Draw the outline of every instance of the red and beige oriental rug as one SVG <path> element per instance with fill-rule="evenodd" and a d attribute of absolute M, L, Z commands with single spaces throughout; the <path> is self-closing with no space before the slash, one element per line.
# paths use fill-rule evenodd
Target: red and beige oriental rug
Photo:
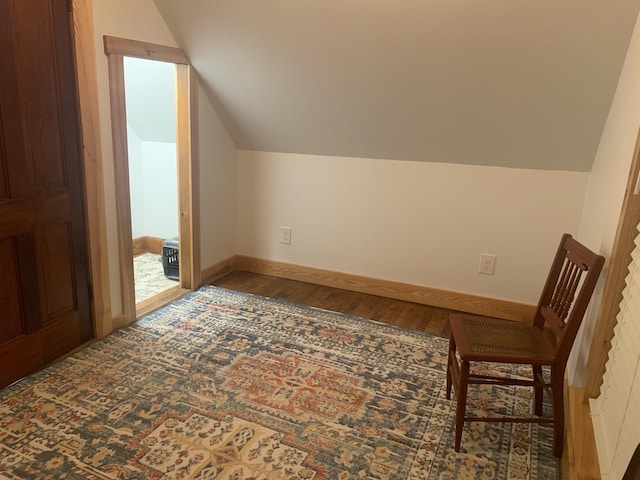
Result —
<path fill-rule="evenodd" d="M 556 479 L 556 461 L 551 452 L 551 429 L 547 426 L 519 424 L 466 424 L 460 454 L 453 451 L 455 399 L 447 401 L 444 394 L 447 340 L 363 319 L 211 287 L 205 287 L 5 390 L 0 391 L 0 479 L 262 479 L 277 480 L 316 479 Z M 509 414 L 531 409 L 529 390 L 486 386 L 479 392 L 470 392 L 470 409 L 490 408 Z"/>

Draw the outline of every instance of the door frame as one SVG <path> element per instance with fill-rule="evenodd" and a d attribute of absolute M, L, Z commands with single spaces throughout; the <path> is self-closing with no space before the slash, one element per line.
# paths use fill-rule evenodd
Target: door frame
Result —
<path fill-rule="evenodd" d="M 114 164 L 116 210 L 118 233 L 118 243 L 123 319 L 123 325 L 130 325 L 144 311 L 136 311 L 135 295 L 128 156 L 123 57 L 134 57 L 176 64 L 176 80 L 177 94 L 176 103 L 178 186 L 180 287 L 171 295 L 161 297 L 164 303 L 181 295 L 184 291 L 198 288 L 201 282 L 200 259 L 198 164 L 196 128 L 197 122 L 197 75 L 182 49 L 104 35 L 104 51 L 108 58 L 109 83 Z"/>
<path fill-rule="evenodd" d="M 103 165 L 101 149 L 95 49 L 92 5 L 91 0 L 73 0 L 72 9 L 74 46 L 76 59 L 76 76 L 82 140 L 82 148 L 85 182 L 85 196 L 87 223 L 87 233 L 90 259 L 89 264 L 93 298 L 92 304 L 94 323 L 94 335 L 96 339 L 104 338 L 114 330 L 111 308 L 110 279 L 107 252 L 106 213 L 105 206 Z"/>

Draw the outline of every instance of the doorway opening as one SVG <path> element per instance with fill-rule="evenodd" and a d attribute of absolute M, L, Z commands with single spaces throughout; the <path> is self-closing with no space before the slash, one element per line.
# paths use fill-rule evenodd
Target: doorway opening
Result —
<path fill-rule="evenodd" d="M 200 286 L 198 193 L 197 184 L 196 123 L 195 74 L 183 52 L 179 49 L 113 37 L 104 36 L 105 52 L 108 56 L 118 231 L 118 241 L 123 320 L 124 325 L 193 289 Z M 155 290 L 142 289 L 141 278 L 136 281 L 134 263 L 143 263 L 155 268 L 158 274 L 154 283 L 163 287 Z M 154 255 L 149 262 L 136 262 L 133 257 L 141 259 L 148 253 Z"/>
<path fill-rule="evenodd" d="M 166 291 L 178 286 L 179 278 L 179 230 L 176 131 L 176 78 L 175 65 L 170 63 L 124 56 L 125 93 L 130 197 L 133 251 L 135 298 L 136 305 Z"/>

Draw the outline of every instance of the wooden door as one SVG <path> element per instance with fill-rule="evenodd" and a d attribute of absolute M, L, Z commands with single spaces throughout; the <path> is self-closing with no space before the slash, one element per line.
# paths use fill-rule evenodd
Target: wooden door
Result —
<path fill-rule="evenodd" d="M 0 388 L 36 370 L 92 338 L 88 275 L 88 263 L 85 225 L 83 180 L 73 52 L 71 37 L 71 14 L 66 0 L 0 0 Z"/>

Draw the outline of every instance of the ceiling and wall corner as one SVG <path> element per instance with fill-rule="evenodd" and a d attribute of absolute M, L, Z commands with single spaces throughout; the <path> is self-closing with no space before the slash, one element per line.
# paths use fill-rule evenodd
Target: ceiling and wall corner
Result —
<path fill-rule="evenodd" d="M 582 1 L 528 0 L 518 2 L 462 0 L 447 2 L 427 0 L 381 1 L 327 0 L 320 2 L 229 0 L 192 0 L 185 2 L 154 0 L 174 37 L 190 58 L 201 77 L 204 88 L 239 149 L 276 152 L 502 166 L 533 169 L 590 171 L 640 5 L 640 0 L 615 1 L 605 0 Z"/>

